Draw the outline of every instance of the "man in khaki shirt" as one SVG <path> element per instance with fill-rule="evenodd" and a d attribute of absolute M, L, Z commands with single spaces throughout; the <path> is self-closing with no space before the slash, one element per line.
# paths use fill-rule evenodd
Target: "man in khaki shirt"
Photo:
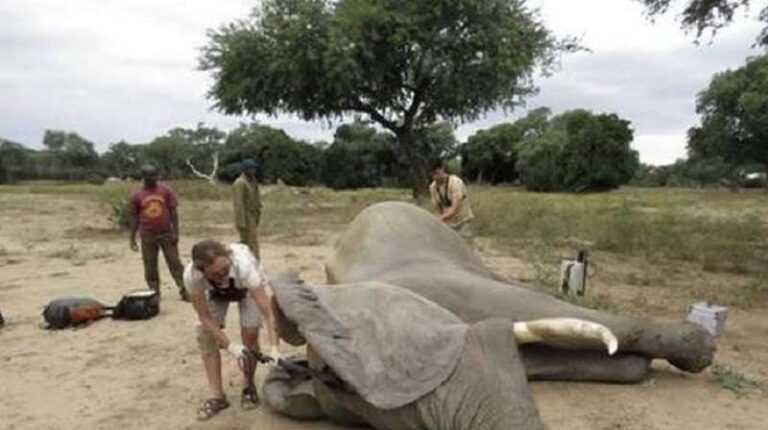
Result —
<path fill-rule="evenodd" d="M 233 185 L 234 210 L 235 214 L 235 224 L 240 236 L 240 241 L 248 246 L 255 257 L 260 260 L 258 233 L 258 226 L 260 221 L 262 206 L 258 184 L 256 176 L 257 168 L 257 163 L 251 159 L 246 159 L 241 162 L 242 171 L 241 175 L 237 178 Z"/>
<path fill-rule="evenodd" d="M 458 176 L 448 174 L 442 162 L 438 162 L 433 165 L 431 172 L 433 181 L 429 186 L 432 203 L 438 217 L 449 226 L 459 233 L 464 239 L 471 239 L 472 235 L 471 222 L 474 218 L 464 182 Z"/>

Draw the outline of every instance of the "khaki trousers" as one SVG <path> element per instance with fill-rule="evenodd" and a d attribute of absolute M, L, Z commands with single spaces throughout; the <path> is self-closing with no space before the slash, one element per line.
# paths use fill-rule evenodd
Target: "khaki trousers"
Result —
<path fill-rule="evenodd" d="M 238 228 L 240 238 L 240 242 L 247 245 L 250 249 L 256 259 L 260 261 L 259 243 L 258 236 L 258 227 L 255 225 L 250 225 L 244 228 Z"/>

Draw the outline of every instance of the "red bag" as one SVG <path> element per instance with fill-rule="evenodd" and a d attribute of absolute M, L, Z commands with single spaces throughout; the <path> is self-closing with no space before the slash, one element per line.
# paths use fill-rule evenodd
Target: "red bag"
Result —
<path fill-rule="evenodd" d="M 70 297 L 53 300 L 46 306 L 43 312 L 43 316 L 47 324 L 47 329 L 60 329 L 69 327 L 94 321 L 110 314 L 110 308 L 93 299 L 87 298 L 76 298 Z"/>

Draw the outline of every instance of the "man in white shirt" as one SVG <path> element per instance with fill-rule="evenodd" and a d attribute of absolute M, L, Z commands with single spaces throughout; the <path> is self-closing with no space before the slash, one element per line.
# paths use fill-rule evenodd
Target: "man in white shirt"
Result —
<path fill-rule="evenodd" d="M 277 338 L 269 305 L 268 291 L 271 287 L 263 268 L 246 245 L 237 243 L 226 246 L 216 241 L 207 240 L 195 244 L 192 249 L 192 261 L 184 270 L 184 283 L 200 322 L 198 326 L 198 340 L 209 385 L 213 397 L 206 400 L 198 410 L 198 419 L 203 420 L 210 418 L 229 406 L 222 384 L 220 349 L 225 349 L 235 357 L 244 375 L 245 385 L 241 399 L 244 409 L 258 406 L 258 396 L 254 378 L 259 350 L 259 331 L 262 324 L 266 323 L 274 357 L 278 359 Z M 223 330 L 230 301 L 237 302 L 239 310 L 242 344 L 231 342 Z"/>

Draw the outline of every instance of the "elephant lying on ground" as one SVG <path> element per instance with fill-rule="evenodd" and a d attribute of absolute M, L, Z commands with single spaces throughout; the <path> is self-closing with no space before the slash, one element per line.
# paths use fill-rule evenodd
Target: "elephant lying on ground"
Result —
<path fill-rule="evenodd" d="M 704 329 L 691 323 L 660 323 L 613 315 L 576 306 L 541 293 L 510 284 L 493 274 L 457 235 L 424 210 L 410 204 L 390 202 L 373 205 L 359 214 L 340 239 L 326 268 L 329 283 L 337 286 L 306 287 L 290 283 L 277 283 L 274 303 L 281 337 L 292 344 L 308 343 L 308 361 L 312 371 L 304 375 L 276 370 L 265 381 L 265 401 L 277 411 L 299 418 L 330 417 L 338 422 L 367 423 L 382 429 L 533 429 L 542 428 L 525 379 L 544 379 L 631 382 L 645 378 L 652 358 L 661 358 L 686 371 L 699 372 L 713 362 L 714 342 Z M 462 333 L 431 344 L 419 329 L 458 326 Z M 415 304 L 410 313 L 401 313 L 384 296 L 406 297 Z M 408 379 L 416 379 L 418 388 L 403 397 L 394 393 Z M 395 338 L 414 348 L 415 353 L 386 347 Z M 340 350 L 356 358 L 357 367 L 337 358 Z M 440 371 L 425 374 L 426 365 L 417 357 L 426 357 Z M 379 346 L 372 349 L 361 349 L 354 339 L 363 339 Z M 396 402 L 378 402 L 375 393 L 400 399 Z M 392 363 L 401 363 L 393 378 Z M 418 350 L 419 340 L 428 348 Z M 453 357 L 456 363 L 439 361 Z M 372 378 L 379 383 L 362 383 Z M 429 315 L 425 321 L 415 315 Z"/>
<path fill-rule="evenodd" d="M 617 340 L 606 327 L 585 321 L 568 319 L 549 319 L 514 323 L 508 319 L 490 319 L 468 325 L 453 314 L 436 304 L 400 287 L 376 282 L 347 284 L 330 288 L 311 288 L 298 283 L 276 282 L 274 307 L 281 337 L 293 345 L 307 345 L 308 363 L 279 361 L 288 370 L 273 370 L 264 385 L 264 396 L 268 405 L 278 412 L 302 419 L 327 417 L 341 424 L 367 424 L 379 429 L 418 430 L 424 429 L 487 430 L 535 430 L 544 428 L 529 389 L 524 368 L 516 345 L 528 342 L 579 345 L 586 347 L 601 345 L 611 353 L 617 349 Z"/>

